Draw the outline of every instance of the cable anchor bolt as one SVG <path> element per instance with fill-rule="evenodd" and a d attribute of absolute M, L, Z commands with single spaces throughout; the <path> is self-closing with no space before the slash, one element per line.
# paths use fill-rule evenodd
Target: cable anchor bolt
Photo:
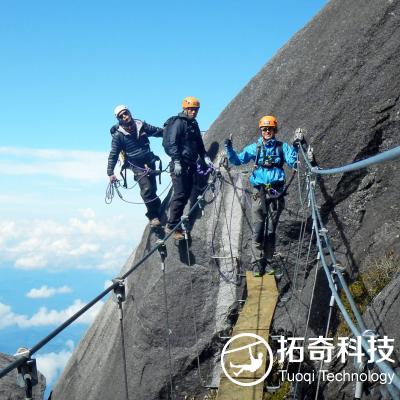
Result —
<path fill-rule="evenodd" d="M 116 279 L 112 279 L 113 284 L 118 284 L 114 287 L 114 291 L 113 293 L 114 297 L 113 297 L 116 302 L 120 305 L 126 300 L 126 297 L 125 284 L 124 280 L 119 278 L 114 278 Z"/>
<path fill-rule="evenodd" d="M 31 400 L 33 395 L 32 390 L 33 387 L 38 384 L 38 375 L 36 363 L 36 360 L 31 358 L 29 350 L 25 348 L 19 348 L 15 355 L 27 359 L 24 363 L 17 368 L 18 375 L 17 378 L 17 385 L 22 388 L 25 388 L 26 400 Z"/>
<path fill-rule="evenodd" d="M 167 257 L 167 248 L 164 240 L 160 239 L 156 241 L 156 245 L 161 258 L 161 268 L 163 272 L 165 269 L 165 260 Z"/>
<path fill-rule="evenodd" d="M 188 233 L 187 228 L 185 223 L 188 222 L 189 218 L 187 215 L 183 215 L 181 218 L 182 223 L 181 226 L 184 233 L 185 239 L 186 240 L 188 240 Z"/>
<path fill-rule="evenodd" d="M 199 207 L 201 211 L 202 216 L 204 216 L 204 197 L 201 195 L 200 194 L 197 198 Z"/>

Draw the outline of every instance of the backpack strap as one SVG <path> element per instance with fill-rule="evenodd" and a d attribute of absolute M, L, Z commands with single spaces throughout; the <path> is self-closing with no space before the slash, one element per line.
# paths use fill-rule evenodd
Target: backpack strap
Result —
<path fill-rule="evenodd" d="M 258 165 L 258 167 L 266 168 L 270 168 L 275 167 L 282 169 L 285 161 L 284 160 L 283 143 L 279 141 L 276 141 L 275 148 L 275 154 L 271 155 L 267 155 L 266 153 L 265 146 L 262 146 L 262 160 L 261 165 Z M 279 157 L 280 162 L 275 162 L 275 158 Z M 254 165 L 257 166 L 257 163 Z M 257 156 L 256 159 L 258 161 Z"/>
<path fill-rule="evenodd" d="M 282 169 L 285 161 L 284 159 L 283 144 L 281 141 L 277 141 L 276 144 L 276 148 L 277 152 L 276 152 L 279 157 L 280 160 L 279 163 L 276 163 L 275 166 Z"/>

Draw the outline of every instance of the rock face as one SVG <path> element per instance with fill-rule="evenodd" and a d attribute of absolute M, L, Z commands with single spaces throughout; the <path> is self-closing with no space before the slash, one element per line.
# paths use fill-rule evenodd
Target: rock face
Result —
<path fill-rule="evenodd" d="M 167 328 L 170 332 L 171 350 L 171 372 L 178 400 L 186 395 L 206 392 L 203 385 L 212 383 L 219 375 L 218 363 L 214 359 L 222 343 L 218 336 L 229 329 L 242 289 L 236 257 L 242 253 L 240 236 L 243 217 L 242 193 L 229 184 L 217 182 L 214 195 L 209 190 L 205 197 L 206 203 L 205 216 L 198 212 L 188 224 L 196 226 L 191 233 L 191 244 L 188 250 L 184 241 L 178 244 L 171 240 L 167 242 L 168 256 L 165 263 L 165 287 L 168 305 L 168 327 L 165 303 L 164 282 L 159 253 L 155 253 L 138 269 L 127 278 L 127 299 L 124 304 L 124 334 L 129 392 L 132 399 L 152 399 L 167 398 L 170 369 L 169 365 Z M 124 368 L 118 308 L 113 301 L 109 300 L 81 342 L 53 392 L 53 399 L 125 399 Z M 136 250 L 136 256 L 129 259 L 122 272 L 134 265 L 134 259 L 139 260 L 154 246 L 158 237 L 147 229 L 140 245 Z M 225 175 L 229 183 L 231 178 L 240 189 L 242 183 L 241 177 Z M 229 246 L 227 239 L 228 235 L 231 239 Z M 198 198 L 194 194 L 193 203 Z M 217 259 L 212 256 L 228 258 Z M 201 364 L 199 371 L 198 360 Z"/>
<path fill-rule="evenodd" d="M 14 370 L 0 380 L 0 400 L 25 400 L 25 388 L 20 388 L 17 384 L 17 370 Z M 39 400 L 43 399 L 44 394 L 46 386 L 46 380 L 44 376 L 39 373 L 39 382 L 33 389 L 33 400 Z M 11 363 L 17 358 L 1 353 L 0 354 L 0 369 L 4 368 Z"/>
<path fill-rule="evenodd" d="M 222 152 L 223 139 L 233 133 L 234 148 L 239 150 L 257 138 L 257 122 L 262 115 L 273 114 L 279 119 L 279 140 L 290 141 L 296 126 L 308 129 L 307 141 L 314 147 L 317 162 L 324 168 L 343 165 L 371 156 L 398 145 L 400 122 L 400 0 L 370 0 L 360 1 L 332 0 L 318 15 L 277 53 L 226 108 L 208 131 L 205 141 L 213 157 Z M 166 287 L 168 302 L 172 373 L 177 398 L 204 393 L 199 376 L 208 384 L 215 384 L 218 373 L 218 353 L 224 343 L 218 337 L 226 332 L 233 321 L 243 286 L 238 278 L 236 265 L 229 259 L 214 259 L 212 255 L 237 257 L 241 271 L 248 266 L 250 233 L 249 212 L 252 200 L 239 188 L 246 186 L 248 175 L 243 168 L 235 167 L 220 186 L 215 200 L 207 195 L 209 203 L 203 217 L 196 219 L 193 227 L 189 263 L 186 247 L 169 242 L 166 264 Z M 400 251 L 400 189 L 399 161 L 395 161 L 354 172 L 323 177 L 317 180 L 318 198 L 322 216 L 329 230 L 336 253 L 351 278 L 369 268 L 369 261 L 390 252 L 398 255 Z M 143 400 L 167 398 L 169 374 L 163 282 L 159 256 L 155 253 L 127 279 L 128 295 L 124 307 L 125 349 L 127 354 L 129 393 L 132 398 Z M 87 399 L 104 398 L 125 399 L 118 307 L 110 300 L 78 347 L 54 390 L 53 399 Z M 279 287 L 284 300 L 278 306 L 273 325 L 275 331 L 303 334 L 314 278 L 315 262 L 300 267 L 296 275 L 296 249 L 300 228 L 298 215 L 299 200 L 294 183 L 286 200 L 286 210 L 280 219 L 278 251 L 283 255 L 285 273 Z M 325 277 L 319 272 L 308 334 L 313 337 L 324 334 L 330 296 Z M 369 318 L 368 328 L 389 329 L 393 339 L 399 340 L 399 332 L 393 321 L 398 319 L 398 307 L 381 305 L 378 327 L 376 319 Z M 157 238 L 146 229 L 136 255 L 137 261 L 151 249 Z M 301 398 L 312 398 L 312 387 L 301 388 Z M 330 387 L 325 387 L 322 396 L 327 399 L 333 398 Z M 374 302 L 392 295 L 393 291 L 386 289 Z M 343 399 L 353 398 L 354 392 L 348 388 L 343 393 Z M 385 398 L 378 389 L 369 398 Z M 123 268 L 127 270 L 134 262 L 132 257 Z M 338 322 L 333 321 L 331 328 L 334 332 Z M 313 249 L 309 262 L 316 257 Z M 308 244 L 309 228 L 304 242 Z M 196 366 L 199 359 L 201 374 Z"/>

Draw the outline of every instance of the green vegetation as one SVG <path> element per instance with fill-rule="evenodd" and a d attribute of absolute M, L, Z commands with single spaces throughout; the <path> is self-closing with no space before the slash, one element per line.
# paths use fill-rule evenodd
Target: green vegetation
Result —
<path fill-rule="evenodd" d="M 290 392 L 290 388 L 291 388 L 290 382 L 286 381 L 285 381 L 277 391 L 273 393 L 269 393 L 265 392 L 263 396 L 263 400 L 285 400 L 287 396 Z"/>
<path fill-rule="evenodd" d="M 210 389 L 208 393 L 205 395 L 203 400 L 215 400 L 217 397 L 218 390 L 216 389 Z"/>
<path fill-rule="evenodd" d="M 361 313 L 362 314 L 375 297 L 382 291 L 396 274 L 400 272 L 400 258 L 393 253 L 395 252 L 388 252 L 383 258 L 373 260 L 368 267 L 365 273 L 359 274 L 358 278 L 349 285 L 349 289 Z M 342 316 L 340 314 L 340 321 L 336 333 L 336 337 L 349 335 L 350 331 Z M 355 322 L 355 318 L 351 312 L 351 308 L 343 291 L 340 296 L 344 305 L 351 316 L 353 321 Z"/>

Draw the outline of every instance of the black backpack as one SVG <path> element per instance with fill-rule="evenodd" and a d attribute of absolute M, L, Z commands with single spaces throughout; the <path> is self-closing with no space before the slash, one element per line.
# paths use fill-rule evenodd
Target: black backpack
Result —
<path fill-rule="evenodd" d="M 163 139 L 162 144 L 167 155 L 171 156 L 170 151 L 169 151 L 171 143 L 170 142 L 170 129 L 172 125 L 177 119 L 181 119 L 182 121 L 186 122 L 185 119 L 177 115 L 171 117 L 167 119 L 163 126 Z"/>

